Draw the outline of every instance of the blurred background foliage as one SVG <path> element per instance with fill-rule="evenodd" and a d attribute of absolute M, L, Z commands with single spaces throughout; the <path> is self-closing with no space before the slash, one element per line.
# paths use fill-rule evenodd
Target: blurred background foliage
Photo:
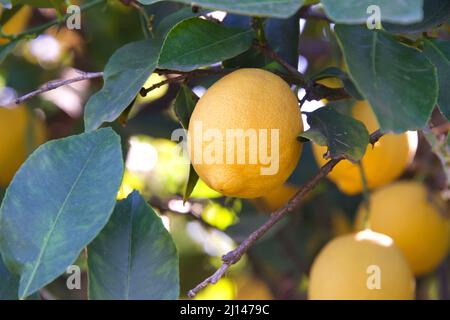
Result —
<path fill-rule="evenodd" d="M 125 126 L 115 122 L 115 129 L 120 133 L 126 152 L 126 171 L 118 198 L 124 198 L 134 189 L 139 190 L 160 213 L 166 226 L 174 237 L 180 256 L 181 289 L 182 295 L 213 272 L 220 264 L 220 257 L 265 221 L 269 212 L 286 202 L 290 195 L 318 170 L 309 143 L 305 145 L 299 166 L 291 176 L 285 188 L 265 199 L 245 200 L 224 198 L 201 182 L 196 187 L 190 200 L 183 205 L 182 196 L 188 176 L 189 165 L 186 160 L 176 156 L 177 143 L 170 140 L 171 132 L 180 126 L 172 110 L 172 104 L 178 90 L 178 84 L 170 84 L 155 90 L 145 98 L 137 97 Z M 250 253 L 217 284 L 202 291 L 195 299 L 305 299 L 309 268 L 316 254 L 330 238 L 353 231 L 353 219 L 363 196 L 348 196 L 340 192 L 334 184 L 324 180 L 308 197 L 300 208 L 301 214 L 291 214 L 251 249 Z M 82 15 L 82 30 L 71 31 L 65 28 L 52 27 L 36 38 L 21 42 L 0 66 L 0 104 L 6 105 L 11 99 L 33 90 L 49 80 L 74 77 L 77 69 L 85 71 L 101 71 L 114 51 L 129 42 L 144 38 L 143 28 L 138 11 L 118 1 L 108 1 L 107 5 L 97 7 Z M 273 46 L 285 59 L 308 75 L 312 75 L 329 66 L 342 66 L 340 52 L 331 33 L 329 24 L 322 20 L 300 20 L 296 15 L 286 20 L 270 19 L 266 25 L 267 35 Z M 82 132 L 83 107 L 88 97 L 101 88 L 102 83 L 99 79 L 81 82 L 54 90 L 27 101 L 25 107 L 33 113 L 33 121 L 44 121 L 48 139 L 54 139 Z M 415 160 L 401 178 L 418 178 L 437 188 L 442 186 L 442 167 L 424 139 L 420 138 Z M 447 259 L 437 271 L 418 279 L 418 297 L 425 299 L 448 298 L 449 264 Z M 48 286 L 42 293 L 44 298 L 75 299 L 86 297 L 86 289 L 68 291 L 65 285 L 65 278 L 61 277 Z M 153 26 L 166 16 L 180 9 L 184 5 L 168 2 L 159 2 L 145 7 Z M 262 67 L 268 64 L 265 57 L 251 51 L 227 61 L 225 65 L 237 67 L 255 66 Z M 42 24 L 56 17 L 56 9 L 34 9 L 24 23 L 29 27 Z M 211 76 L 191 81 L 189 84 L 199 96 L 218 78 Z M 228 14 L 223 23 L 229 25 L 249 25 L 251 19 Z M 163 80 L 162 76 L 155 74 L 149 78 L 146 87 Z M 311 101 L 304 107 L 311 110 L 324 104 L 319 101 Z M 82 254 L 77 263 L 86 271 L 86 256 Z M 444 25 L 439 32 L 449 35 L 449 27 Z M 33 131 L 29 130 L 28 139 L 33 139 Z M 215 13 L 220 20 L 224 17 L 223 13 Z M 0 150 L 0 152 L 14 152 L 14 150 Z"/>

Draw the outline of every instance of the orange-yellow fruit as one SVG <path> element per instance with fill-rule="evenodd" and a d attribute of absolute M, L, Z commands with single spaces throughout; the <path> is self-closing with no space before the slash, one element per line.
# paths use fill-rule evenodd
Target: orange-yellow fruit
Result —
<path fill-rule="evenodd" d="M 265 210 L 269 212 L 273 212 L 284 206 L 298 191 L 299 187 L 286 183 L 274 188 L 265 195 L 256 199 L 255 198 L 255 202 L 256 206 L 262 210 Z"/>
<path fill-rule="evenodd" d="M 435 269 L 448 253 L 450 242 L 450 218 L 444 216 L 445 207 L 441 200 L 436 197 L 430 196 L 425 186 L 417 182 L 409 181 L 400 181 L 373 192 L 370 198 L 368 224 L 372 230 L 386 234 L 392 237 L 407 259 L 415 275 L 422 275 Z M 358 229 L 362 228 L 364 218 L 367 212 L 362 205 L 358 213 L 356 225 Z"/>
<path fill-rule="evenodd" d="M 27 157 L 32 150 L 45 141 L 45 128 L 43 122 L 32 116 L 25 106 L 19 106 L 11 109 L 0 107 L 0 187 L 5 188 L 9 183 L 17 170 Z"/>
<path fill-rule="evenodd" d="M 412 133 L 394 134 L 385 134 L 373 147 L 369 145 L 363 158 L 362 161 L 369 189 L 373 189 L 382 186 L 391 182 L 399 177 L 407 167 L 412 160 L 415 154 L 417 146 L 417 133 Z M 351 195 L 359 193 L 363 190 L 363 186 L 359 166 L 347 160 L 338 163 L 327 177 L 335 183 L 342 192 Z M 376 131 L 379 127 L 376 117 L 372 110 L 367 102 L 357 102 L 352 110 L 353 117 L 364 123 L 370 133 Z M 327 147 L 321 146 L 313 144 L 313 152 L 316 160 L 319 166 L 323 166 L 327 161 L 323 156 L 327 152 Z"/>
<path fill-rule="evenodd" d="M 25 5 L 20 9 L 2 26 L 2 30 L 4 34 L 11 35 L 19 33 L 23 31 L 27 27 L 28 22 L 32 15 L 32 7 Z M 0 46 L 9 42 L 9 40 L 5 38 L 0 38 Z M 0 11 L 0 17 L 1 15 L 1 9 Z"/>
<path fill-rule="evenodd" d="M 334 239 L 325 246 L 314 261 L 311 271 L 308 289 L 308 299 L 341 300 L 386 300 L 403 299 L 408 300 L 414 298 L 415 285 L 413 275 L 407 262 L 400 250 L 395 245 L 390 237 L 369 230 L 365 230 L 358 233 L 341 236 Z"/>
<path fill-rule="evenodd" d="M 285 182 L 294 169 L 299 159 L 302 147 L 301 143 L 297 141 L 297 135 L 303 131 L 303 127 L 297 99 L 287 83 L 273 73 L 260 69 L 241 69 L 227 75 L 210 87 L 197 104 L 191 117 L 189 125 L 190 147 L 190 158 L 197 173 L 208 186 L 224 195 L 245 198 L 254 198 L 264 195 Z"/>

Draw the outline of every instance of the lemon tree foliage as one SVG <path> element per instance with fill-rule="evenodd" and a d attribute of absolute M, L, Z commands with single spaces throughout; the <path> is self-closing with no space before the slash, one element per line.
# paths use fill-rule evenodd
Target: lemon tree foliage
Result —
<path fill-rule="evenodd" d="M 24 164 L 14 178 L 7 190 L 0 210 L 0 223 L 1 227 L 0 246 L 3 258 L 9 270 L 20 276 L 19 297 L 26 298 L 65 272 L 66 268 L 75 261 L 83 248 L 94 238 L 107 222 L 113 210 L 123 171 L 122 155 L 119 137 L 110 129 L 102 129 L 97 131 L 50 142 L 40 147 Z"/>
<path fill-rule="evenodd" d="M 212 64 L 235 56 L 247 50 L 250 46 L 254 37 L 252 29 L 230 28 L 226 28 L 215 23 L 198 18 L 192 18 L 181 22 L 173 27 L 169 32 L 164 42 L 157 65 L 161 68 L 188 71 Z"/>
<path fill-rule="evenodd" d="M 174 105 L 174 109 L 175 113 L 183 128 L 187 130 L 189 125 L 189 121 L 196 104 L 198 97 L 194 94 L 190 88 L 183 84 L 175 100 Z M 189 174 L 183 198 L 185 202 L 188 199 L 193 191 L 198 181 L 199 177 L 191 164 L 189 170 Z"/>
<path fill-rule="evenodd" d="M 155 40 L 142 40 L 144 41 L 135 42 L 128 44 L 121 48 L 112 56 L 104 70 L 104 85 L 102 89 L 90 98 L 85 108 L 85 130 L 88 132 L 96 129 L 101 126 L 103 122 L 111 122 L 118 118 L 134 99 L 148 78 L 154 70 L 157 64 L 157 59 L 160 48 L 160 43 Z"/>
<path fill-rule="evenodd" d="M 366 128 L 362 122 L 340 113 L 329 107 L 326 107 L 307 114 L 307 119 L 310 129 L 300 134 L 299 137 L 309 139 L 315 143 L 322 146 L 328 146 L 329 158 L 334 159 L 343 156 L 347 159 L 355 162 L 360 160 L 364 156 L 369 140 L 369 134 Z"/>
<path fill-rule="evenodd" d="M 450 46 L 441 34 L 449 35 L 450 2 L 446 0 L 172 0 L 139 0 L 131 6 L 125 1 L 81 0 L 83 32 L 72 31 L 68 37 L 76 43 L 60 45 L 81 50 L 62 54 L 64 63 L 46 64 L 31 56 L 29 40 L 43 33 L 56 39 L 67 30 L 60 18 L 40 26 L 35 24 L 47 19 L 47 14 L 31 20 L 15 15 L 21 11 L 34 18 L 35 8 L 56 8 L 63 15 L 69 0 L 0 0 L 2 32 L 0 39 L 1 85 L 16 87 L 19 95 L 39 86 L 33 81 L 53 78 L 60 67 L 86 67 L 103 71 L 103 88 L 85 99 L 83 119 L 66 121 L 76 123 L 68 130 L 51 125 L 50 137 L 72 136 L 53 140 L 38 147 L 24 143 L 28 136 L 39 136 L 30 129 L 32 121 L 8 120 L 6 113 L 43 108 L 48 125 L 55 121 L 53 102 L 30 99 L 30 106 L 5 109 L 0 106 L 0 128 L 7 130 L 0 137 L 0 174 L 9 173 L 1 182 L 0 233 L 0 299 L 36 299 L 40 290 L 51 288 L 77 259 L 88 259 L 83 271 L 88 277 L 89 299 L 184 299 L 181 281 L 186 274 L 207 269 L 197 255 L 183 266 L 183 248 L 195 245 L 176 232 L 184 228 L 213 255 L 217 239 L 225 236 L 207 225 L 218 217 L 196 224 L 175 217 L 176 210 L 192 219 L 205 217 L 196 210 L 205 206 L 205 199 L 188 199 L 200 178 L 213 190 L 224 195 L 208 207 L 233 212 L 232 226 L 223 231 L 237 242 L 250 243 L 252 263 L 262 263 L 263 269 L 286 272 L 299 284 L 313 261 L 307 292 L 311 299 L 410 299 L 414 297 L 414 276 L 434 270 L 447 254 L 449 226 L 440 202 L 417 183 L 399 190 L 396 185 L 386 186 L 405 172 L 417 148 L 411 151 L 406 130 L 422 130 L 449 179 L 450 140 L 436 135 L 433 120 L 436 106 L 448 120 L 450 116 Z M 179 207 L 182 192 L 160 200 L 147 185 L 163 185 L 152 162 L 166 157 L 150 140 L 129 138 L 141 134 L 168 139 L 179 126 L 193 133 L 194 120 L 202 121 L 204 128 L 225 133 L 227 129 L 280 129 L 280 169 L 273 175 L 261 175 L 262 164 L 191 163 L 183 197 L 188 207 Z M 248 242 L 248 236 L 268 220 L 256 211 L 296 211 L 284 205 L 299 189 L 326 161 L 324 153 L 332 159 L 342 159 L 327 176 L 332 183 L 322 183 L 301 199 L 303 216 L 292 214 L 258 235 L 259 242 Z M 342 211 L 356 213 L 365 187 L 373 192 L 369 202 L 360 207 L 360 220 L 371 223 L 374 231 L 349 234 L 351 228 L 346 220 L 332 232 L 335 236 L 344 228 L 348 234 L 327 242 L 330 232 L 311 228 L 311 223 L 328 227 L 328 216 L 345 216 Z M 168 92 L 153 101 L 136 98 L 152 74 L 163 78 Z M 366 266 L 376 264 L 383 269 L 382 290 L 369 290 L 366 285 Z M 309 113 L 297 95 L 304 88 L 307 100 L 321 100 L 326 106 Z M 370 30 L 365 22 L 379 8 L 382 30 Z M 374 146 L 369 145 L 369 134 L 378 129 L 384 134 Z M 130 160 L 139 153 L 149 157 L 137 166 Z M 307 203 L 311 199 L 329 213 L 318 216 L 317 206 Z M 215 10 L 226 11 L 225 19 L 217 19 Z M 303 131 L 302 111 L 310 127 Z M 366 180 L 355 162 L 362 161 Z M 20 151 L 21 158 L 12 158 L 12 150 Z M 84 11 L 99 5 L 92 15 Z M 119 16 L 115 24 L 106 18 Z M 162 223 L 170 220 L 169 232 Z M 282 201 L 269 201 L 276 194 Z M 354 111 L 357 105 L 365 107 L 363 111 Z M 166 218 L 158 215 L 173 210 Z M 171 177 L 181 186 L 179 177 Z"/>
<path fill-rule="evenodd" d="M 208 9 L 223 10 L 228 12 L 246 15 L 263 16 L 268 16 L 282 18 L 287 18 L 294 14 L 304 2 L 303 0 L 242 0 L 199 0 L 195 1 L 185 0 L 175 0 L 173 1 L 189 4 L 195 4 Z M 143 4 L 149 4 L 162 1 L 163 0 L 137 0 Z"/>
<path fill-rule="evenodd" d="M 401 43 L 388 33 L 381 31 L 372 31 L 363 27 L 353 26 L 337 25 L 335 29 L 338 40 L 343 51 L 350 75 L 360 92 L 370 103 L 379 121 L 381 130 L 386 131 L 402 132 L 408 130 L 420 129 L 425 126 L 437 101 L 438 88 L 436 67 L 430 63 L 423 53 L 416 49 Z"/>
<path fill-rule="evenodd" d="M 450 120 L 450 91 L 448 88 L 448 84 L 450 81 L 450 43 L 446 41 L 433 40 L 425 39 L 424 44 L 424 53 L 437 68 L 438 77 L 439 83 L 439 93 L 438 104 L 442 113 Z"/>
<path fill-rule="evenodd" d="M 383 23 L 383 26 L 387 31 L 397 33 L 415 33 L 422 32 L 439 25 L 439 24 L 443 23 L 450 18 L 450 2 L 446 0 L 424 0 L 423 9 L 423 18 L 419 22 L 413 23 L 404 24 L 388 23 Z"/>
<path fill-rule="evenodd" d="M 91 299 L 111 300 L 178 299 L 179 293 L 178 259 L 175 246 L 170 235 L 163 225 L 161 219 L 147 203 L 138 192 L 134 191 L 128 198 L 118 202 L 109 222 L 93 242 L 88 246 L 89 286 L 89 295 Z"/>
<path fill-rule="evenodd" d="M 423 16 L 423 9 L 422 11 L 423 0 L 410 0 L 406 1 L 402 0 L 322 0 L 321 2 L 325 9 L 326 14 L 334 21 L 338 23 L 353 24 L 362 24 L 366 23 L 368 16 L 368 8 L 371 6 L 378 6 L 381 10 L 381 18 L 383 22 L 396 22 L 404 24 L 417 22 L 422 20 Z"/>

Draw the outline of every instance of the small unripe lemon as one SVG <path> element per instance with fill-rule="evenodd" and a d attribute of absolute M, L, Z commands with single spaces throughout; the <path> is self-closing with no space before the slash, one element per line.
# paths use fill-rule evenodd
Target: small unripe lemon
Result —
<path fill-rule="evenodd" d="M 245 198 L 254 198 L 266 194 L 271 190 L 285 182 L 294 169 L 300 157 L 302 145 L 296 138 L 303 130 L 300 112 L 297 99 L 287 83 L 273 73 L 259 69 L 241 69 L 227 75 L 210 87 L 198 102 L 191 117 L 189 125 L 190 157 L 194 168 L 200 177 L 208 186 L 224 195 Z"/>
<path fill-rule="evenodd" d="M 0 187 L 5 188 L 9 183 L 17 170 L 24 161 L 29 153 L 36 147 L 45 141 L 45 129 L 44 124 L 40 120 L 32 118 L 25 106 L 19 106 L 11 109 L 0 107 Z"/>
<path fill-rule="evenodd" d="M 386 234 L 392 237 L 407 259 L 415 275 L 422 275 L 435 269 L 448 253 L 450 241 L 450 219 L 446 217 L 439 211 L 441 203 L 438 198 L 434 198 L 428 194 L 427 189 L 421 183 L 410 181 L 400 181 L 373 192 L 370 197 L 369 208 L 368 225 L 372 230 Z M 363 221 L 366 211 L 362 205 L 357 216 L 356 224 L 358 229 L 362 228 Z"/>
<path fill-rule="evenodd" d="M 415 154 L 417 146 L 417 133 L 412 133 L 394 134 L 385 134 L 373 147 L 369 145 L 363 158 L 362 161 L 369 189 L 373 189 L 382 186 L 391 182 L 400 176 L 412 160 Z M 359 166 L 347 160 L 344 160 L 337 164 L 327 177 L 334 182 L 342 192 L 351 195 L 359 193 L 363 190 L 362 180 Z M 370 133 L 376 131 L 379 127 L 376 117 L 371 108 L 367 102 L 357 102 L 351 111 L 354 118 L 364 123 Z M 327 161 L 323 156 L 327 152 L 327 147 L 321 146 L 314 144 L 312 147 L 315 159 L 319 166 L 323 166 Z"/>
<path fill-rule="evenodd" d="M 392 300 L 397 299 L 408 300 L 414 298 L 415 284 L 413 275 L 406 260 L 391 238 L 385 235 L 377 233 L 367 229 L 358 233 L 341 236 L 334 239 L 325 246 L 314 261 L 310 275 L 308 290 L 308 299 L 341 300 Z"/>
<path fill-rule="evenodd" d="M 32 7 L 25 5 L 20 9 L 2 26 L 2 30 L 4 34 L 11 35 L 19 33 L 23 31 L 27 25 L 28 22 L 31 17 L 32 13 Z M 9 42 L 9 40 L 5 38 L 0 38 L 0 46 Z M 0 17 L 1 15 L 1 9 L 0 11 Z"/>

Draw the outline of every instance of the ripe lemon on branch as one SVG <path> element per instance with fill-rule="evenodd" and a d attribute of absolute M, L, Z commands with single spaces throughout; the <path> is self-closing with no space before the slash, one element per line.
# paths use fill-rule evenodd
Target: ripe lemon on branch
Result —
<path fill-rule="evenodd" d="M 27 157 L 32 150 L 45 141 L 46 132 L 43 122 L 33 117 L 30 112 L 25 106 L 22 105 L 11 109 L 0 107 L 0 187 L 6 187 L 9 183 L 17 170 Z"/>
<path fill-rule="evenodd" d="M 377 190 L 370 196 L 368 222 L 368 226 L 374 231 L 383 233 L 393 238 L 395 242 L 405 255 L 415 275 L 422 275 L 435 269 L 448 253 L 450 242 L 450 220 L 444 202 L 436 196 L 429 194 L 425 186 L 417 182 L 411 181 L 400 181 Z M 361 206 L 357 216 L 356 225 L 358 229 L 362 229 L 366 212 L 365 207 Z"/>
<path fill-rule="evenodd" d="M 373 147 L 369 145 L 363 158 L 362 162 L 367 180 L 368 188 L 371 189 L 376 188 L 391 182 L 400 176 L 412 160 L 415 154 L 417 146 L 417 133 L 411 132 L 412 133 L 394 134 L 385 134 Z M 342 192 L 351 195 L 359 193 L 363 190 L 363 185 L 359 166 L 347 160 L 344 160 L 337 164 L 327 177 L 334 182 Z M 354 118 L 364 123 L 370 133 L 379 129 L 379 125 L 375 115 L 368 103 L 364 102 L 357 102 L 352 109 L 352 114 Z M 319 166 L 323 166 L 327 161 L 323 156 L 328 148 L 314 144 L 312 148 L 316 160 Z"/>
<path fill-rule="evenodd" d="M 192 114 L 189 125 L 189 153 L 192 164 L 201 179 L 211 188 L 227 196 L 246 198 L 253 198 L 261 196 L 284 183 L 295 168 L 301 153 L 302 145 L 296 138 L 303 130 L 300 112 L 297 99 L 287 83 L 273 73 L 264 70 L 248 68 L 238 70 L 227 75 L 210 87 L 198 102 Z"/>
<path fill-rule="evenodd" d="M 311 270 L 308 289 L 308 299 L 341 300 L 391 300 L 395 299 L 408 300 L 414 298 L 415 285 L 413 275 L 407 262 L 400 250 L 388 236 L 368 230 L 364 230 L 358 233 L 341 236 L 334 239 L 325 246 L 314 261 Z"/>

